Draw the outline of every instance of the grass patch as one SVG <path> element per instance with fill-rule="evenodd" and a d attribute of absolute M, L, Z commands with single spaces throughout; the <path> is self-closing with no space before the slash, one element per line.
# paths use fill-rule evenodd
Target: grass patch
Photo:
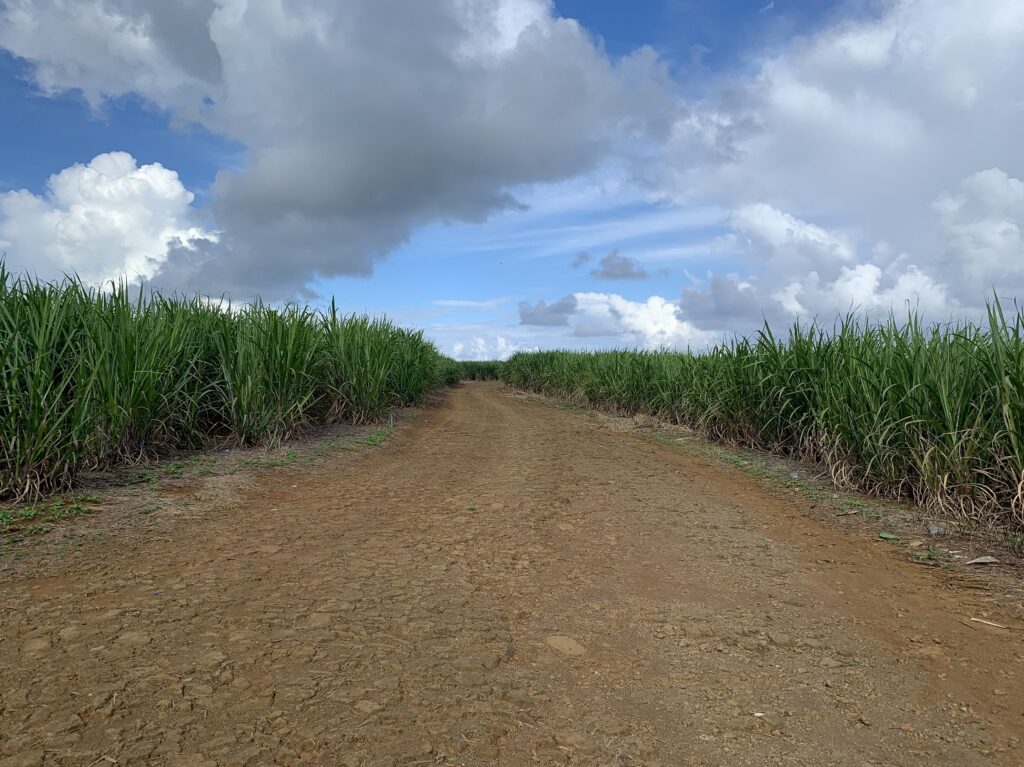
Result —
<path fill-rule="evenodd" d="M 393 427 L 389 426 L 383 426 L 376 429 L 369 435 L 361 439 L 361 443 L 376 447 L 382 445 L 391 435 L 393 431 Z"/>
<path fill-rule="evenodd" d="M 27 538 L 47 533 L 54 529 L 56 523 L 80 517 L 90 513 L 94 510 L 90 505 L 99 502 L 98 496 L 84 495 L 72 498 L 55 500 L 48 503 L 11 508 L 0 508 L 0 546 L 20 542 Z"/>

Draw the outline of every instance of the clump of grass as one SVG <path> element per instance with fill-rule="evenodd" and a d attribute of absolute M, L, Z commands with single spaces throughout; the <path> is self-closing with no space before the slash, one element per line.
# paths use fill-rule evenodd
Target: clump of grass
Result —
<path fill-rule="evenodd" d="M 925 326 L 914 316 L 877 323 L 848 317 L 831 329 L 794 325 L 786 338 L 779 338 L 767 326 L 757 334 L 696 354 L 639 351 L 585 352 L 557 351 L 517 354 L 502 366 L 502 378 L 512 386 L 562 397 L 589 406 L 632 414 L 643 413 L 695 428 L 711 438 L 815 461 L 828 466 L 835 483 L 889 497 L 903 498 L 972 523 L 1024 530 L 1024 313 L 1008 314 L 996 303 L 989 308 L 987 323 Z"/>
<path fill-rule="evenodd" d="M 89 513 L 91 509 L 83 504 L 80 500 L 57 500 L 48 504 L 6 509 L 0 507 L 0 534 L 5 534 L 12 530 L 26 531 L 30 534 L 36 534 L 50 528 L 50 523 L 73 518 Z"/>
<path fill-rule="evenodd" d="M 502 362 L 498 361 L 462 361 L 457 363 L 459 367 L 459 372 L 460 380 L 472 380 L 476 381 L 485 380 L 500 380 L 501 374 Z"/>
<path fill-rule="evenodd" d="M 70 488 L 81 469 L 130 465 L 211 442 L 274 445 L 315 423 L 377 421 L 392 407 L 416 403 L 432 390 L 459 381 L 459 364 L 443 355 L 421 333 L 400 328 L 386 320 L 341 315 L 333 304 L 327 313 L 296 306 L 274 308 L 259 304 L 237 308 L 213 304 L 198 297 L 166 297 L 115 284 L 98 291 L 70 277 L 54 283 L 10 276 L 0 262 L 0 498 L 30 498 Z"/>

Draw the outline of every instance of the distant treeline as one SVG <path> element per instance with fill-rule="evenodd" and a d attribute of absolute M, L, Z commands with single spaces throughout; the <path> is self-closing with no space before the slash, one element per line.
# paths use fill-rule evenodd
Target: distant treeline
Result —
<path fill-rule="evenodd" d="M 460 367 L 462 380 L 499 380 L 501 372 L 502 363 L 498 361 L 463 361 L 458 363 Z"/>

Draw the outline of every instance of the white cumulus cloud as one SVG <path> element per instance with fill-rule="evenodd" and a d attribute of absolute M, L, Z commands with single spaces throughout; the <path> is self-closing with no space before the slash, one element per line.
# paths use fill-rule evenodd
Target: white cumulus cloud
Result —
<path fill-rule="evenodd" d="M 576 302 L 574 334 L 578 337 L 612 337 L 617 344 L 653 349 L 668 348 L 683 349 L 705 345 L 711 336 L 680 316 L 676 304 L 660 296 L 653 296 L 642 302 L 633 301 L 616 294 L 592 292 L 581 292 L 574 295 Z"/>
<path fill-rule="evenodd" d="M 1018 134 L 1024 118 L 1024 4 L 1016 0 L 894 0 L 879 5 L 875 14 L 841 20 L 753 59 L 753 74 L 722 80 L 706 99 L 682 105 L 664 152 L 648 177 L 681 204 L 710 203 L 732 208 L 731 234 L 722 241 L 723 251 L 740 259 L 685 292 L 682 310 L 706 327 L 748 329 L 753 316 L 786 317 L 802 313 L 833 315 L 854 305 L 882 309 L 909 303 L 937 315 L 977 313 L 996 287 L 1003 295 L 1024 296 L 1021 197 L 1024 162 Z"/>
<path fill-rule="evenodd" d="M 922 270 L 906 253 L 896 253 L 883 245 L 861 254 L 846 234 L 809 223 L 765 204 L 742 207 L 730 220 L 731 232 L 722 239 L 722 247 L 729 250 L 746 267 L 743 276 L 735 272 L 724 275 L 710 274 L 704 283 L 684 289 L 680 312 L 701 328 L 718 330 L 749 329 L 758 322 L 785 323 L 798 319 L 820 318 L 829 321 L 849 311 L 886 313 L 914 308 L 932 319 L 944 319 L 956 305 L 946 286 Z"/>
<path fill-rule="evenodd" d="M 458 341 L 452 344 L 451 353 L 453 358 L 461 360 L 472 360 L 481 361 L 500 360 L 504 361 L 517 352 L 535 350 L 536 348 L 513 341 L 500 334 L 493 335 L 475 335 L 464 341 Z"/>
<path fill-rule="evenodd" d="M 158 272 L 172 247 L 187 247 L 195 238 L 215 238 L 193 223 L 193 194 L 184 187 L 176 173 L 158 164 L 138 166 L 131 154 L 115 152 L 99 155 L 86 165 L 76 164 L 50 177 L 43 196 L 22 189 L 0 194 L 0 249 L 5 250 L 8 269 L 17 272 L 26 271 L 48 279 L 62 273 L 77 273 L 85 282 L 96 283 L 119 278 L 149 278 Z"/>
<path fill-rule="evenodd" d="M 956 276 L 957 291 L 965 297 L 990 290 L 995 287 L 998 291 L 1020 289 L 1024 282 L 1024 183 L 996 167 L 971 175 L 962 182 L 959 193 L 942 195 L 934 204 L 941 232 L 946 242 L 941 261 L 944 270 Z"/>

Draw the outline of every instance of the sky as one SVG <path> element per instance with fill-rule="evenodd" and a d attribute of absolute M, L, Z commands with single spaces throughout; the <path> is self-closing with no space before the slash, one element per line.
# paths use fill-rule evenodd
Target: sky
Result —
<path fill-rule="evenodd" d="M 0 0 L 0 248 L 9 271 L 51 279 L 73 272 L 92 285 L 123 278 L 162 290 L 324 306 L 334 297 L 347 312 L 382 314 L 424 330 L 448 355 L 488 360 L 535 348 L 701 348 L 737 334 L 847 313 L 915 310 L 931 321 L 978 319 L 994 296 L 1008 304 L 1024 297 L 1024 44 L 1024 4 L 1016 0 L 642 0 L 346 0 Z"/>

